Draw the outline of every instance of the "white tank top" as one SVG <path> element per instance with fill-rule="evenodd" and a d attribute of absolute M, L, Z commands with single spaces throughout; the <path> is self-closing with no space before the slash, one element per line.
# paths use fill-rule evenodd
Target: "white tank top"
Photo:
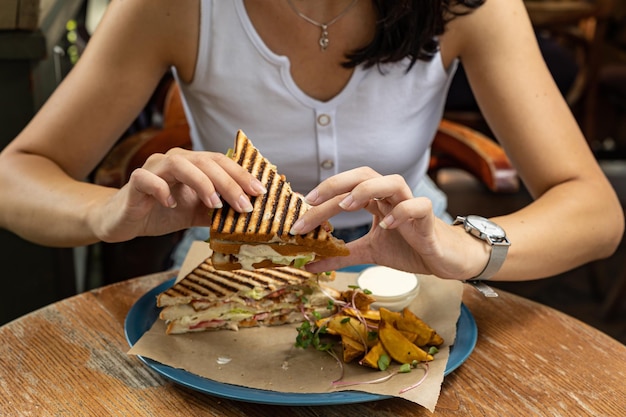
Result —
<path fill-rule="evenodd" d="M 241 128 L 265 157 L 271 160 L 288 179 L 294 190 L 306 194 L 323 180 L 337 173 L 361 166 L 369 166 L 382 174 L 401 174 L 414 189 L 425 175 L 430 155 L 430 146 L 442 115 L 446 94 L 457 63 L 447 72 L 438 53 L 430 62 L 418 61 L 407 74 L 408 60 L 366 69 L 361 66 L 357 67 L 347 85 L 337 96 L 325 102 L 314 99 L 301 91 L 290 75 L 290 63 L 287 57 L 275 54 L 263 43 L 247 15 L 243 0 L 220 1 L 202 0 L 199 49 L 194 79 L 189 85 L 179 80 L 195 149 L 225 152 L 233 146 L 236 131 Z M 336 228 L 351 227 L 371 222 L 371 214 L 362 211 L 357 213 L 342 213 L 331 220 Z"/>

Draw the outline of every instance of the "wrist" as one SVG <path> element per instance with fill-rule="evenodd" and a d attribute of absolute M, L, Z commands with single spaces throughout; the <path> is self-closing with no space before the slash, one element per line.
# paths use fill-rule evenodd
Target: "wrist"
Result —
<path fill-rule="evenodd" d="M 466 217 L 457 217 L 453 225 L 462 225 L 464 230 L 477 241 L 483 244 L 483 250 L 486 250 L 488 254 L 486 263 L 482 269 L 478 274 L 471 277 L 474 280 L 488 280 L 496 274 L 504 263 L 510 244 L 505 232 L 502 228 L 493 222 L 481 216 L 470 215 Z M 482 260 L 485 257 L 479 255 Z"/>
<path fill-rule="evenodd" d="M 461 227 L 455 227 L 460 236 L 459 237 L 459 241 L 464 258 L 464 262 L 465 268 L 459 279 L 464 280 L 469 280 L 480 275 L 484 270 L 488 263 L 491 252 L 490 246 L 485 242 L 475 238 L 468 233 Z"/>
<path fill-rule="evenodd" d="M 490 259 L 492 248 L 487 242 L 477 239 L 466 233 L 467 236 L 472 240 L 475 250 L 473 251 L 474 255 L 473 254 L 472 270 L 466 279 L 469 280 L 474 279 L 482 274 L 488 266 Z"/>
<path fill-rule="evenodd" d="M 96 242 L 112 242 L 116 241 L 111 232 L 111 215 L 117 211 L 112 206 L 112 200 L 118 190 L 111 189 L 112 192 L 109 195 L 109 189 L 105 194 L 92 195 L 92 197 L 86 204 L 83 212 L 85 213 L 82 220 L 85 232 L 89 235 L 87 238 Z"/>

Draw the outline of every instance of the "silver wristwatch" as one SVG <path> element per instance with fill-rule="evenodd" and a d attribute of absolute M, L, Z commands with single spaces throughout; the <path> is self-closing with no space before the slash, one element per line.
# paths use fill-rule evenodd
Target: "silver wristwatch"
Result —
<path fill-rule="evenodd" d="M 481 273 L 471 280 L 488 280 L 498 272 L 505 260 L 510 244 L 505 232 L 501 227 L 488 219 L 477 215 L 470 215 L 465 217 L 458 216 L 453 224 L 456 225 L 462 224 L 465 230 L 472 235 L 488 243 L 492 247 L 490 257 L 485 267 Z"/>

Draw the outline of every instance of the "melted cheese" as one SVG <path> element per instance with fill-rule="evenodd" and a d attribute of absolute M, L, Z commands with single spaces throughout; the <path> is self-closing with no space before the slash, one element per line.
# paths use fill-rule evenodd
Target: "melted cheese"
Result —
<path fill-rule="evenodd" d="M 259 263 L 267 259 L 271 260 L 274 264 L 283 265 L 289 265 L 299 259 L 303 259 L 309 262 L 315 259 L 315 255 L 313 253 L 304 255 L 283 255 L 277 252 L 269 245 L 250 245 L 242 244 L 238 254 L 234 255 L 242 266 L 243 269 L 252 270 L 254 269 L 254 264 Z"/>

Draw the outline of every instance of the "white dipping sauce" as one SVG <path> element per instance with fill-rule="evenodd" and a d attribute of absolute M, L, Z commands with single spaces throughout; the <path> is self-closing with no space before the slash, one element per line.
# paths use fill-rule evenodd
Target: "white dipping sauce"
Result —
<path fill-rule="evenodd" d="M 409 305 L 417 295 L 419 291 L 419 280 L 417 275 L 412 273 L 406 272 L 383 266 L 374 266 L 364 270 L 359 276 L 357 280 L 358 286 L 362 289 L 370 291 L 377 301 L 373 305 L 373 307 L 384 307 L 393 310 L 400 310 Z"/>

